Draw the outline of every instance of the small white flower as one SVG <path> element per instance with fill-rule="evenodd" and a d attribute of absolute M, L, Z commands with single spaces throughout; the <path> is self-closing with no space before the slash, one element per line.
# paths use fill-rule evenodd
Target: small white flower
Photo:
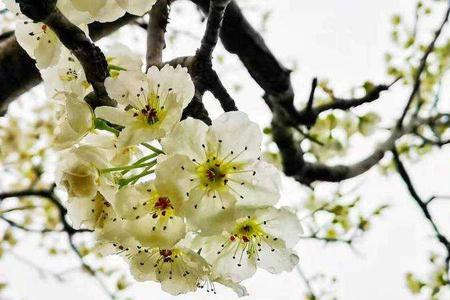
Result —
<path fill-rule="evenodd" d="M 117 78 L 121 71 L 141 71 L 143 64 L 141 59 L 139 55 L 131 50 L 130 48 L 120 43 L 116 43 L 111 46 L 106 52 L 105 56 L 110 70 L 110 76 L 113 78 Z"/>
<path fill-rule="evenodd" d="M 67 148 L 77 143 L 85 136 L 94 129 L 94 114 L 91 108 L 83 99 L 79 99 L 76 94 L 66 94 L 64 96 L 65 104 L 63 107 L 63 113 L 57 123 L 57 126 L 55 132 L 54 146 L 58 149 L 62 149 Z"/>
<path fill-rule="evenodd" d="M 102 227 L 104 223 L 112 212 L 111 209 L 111 205 L 100 192 L 95 197 L 89 200 L 82 198 L 69 198 L 68 202 L 66 203 L 66 207 L 68 211 L 68 216 L 72 222 L 72 226 L 76 228 L 81 228 L 94 229 L 98 227 Z"/>
<path fill-rule="evenodd" d="M 146 74 L 134 71 L 121 71 L 117 78 L 108 77 L 104 83 L 110 97 L 117 100 L 122 107 L 100 107 L 95 110 L 96 116 L 125 127 L 120 133 L 118 143 L 119 148 L 126 146 L 133 145 L 161 138 L 168 134 L 181 118 L 183 108 L 187 105 L 194 95 L 194 86 L 186 69 L 179 66 L 176 68 L 166 65 L 160 70 L 155 67 L 150 68 Z"/>
<path fill-rule="evenodd" d="M 69 151 L 62 153 L 60 162 L 57 168 L 56 175 L 58 186 L 63 187 L 68 193 L 69 199 L 76 198 L 83 199 L 88 201 L 94 198 L 99 190 L 101 185 L 106 178 L 105 178 L 99 174 L 99 170 L 110 166 L 105 156 L 105 152 L 91 146 L 81 146 L 77 148 L 73 148 Z"/>
<path fill-rule="evenodd" d="M 217 230 L 221 231 L 220 226 L 211 226 L 211 224 L 219 224 L 221 219 L 226 222 L 226 210 L 232 208 L 236 202 L 242 205 L 262 206 L 275 204 L 279 197 L 280 177 L 276 168 L 269 164 L 260 160 L 260 150 L 262 135 L 257 124 L 250 122 L 246 114 L 239 112 L 229 112 L 216 119 L 210 127 L 198 120 L 190 119 L 181 122 L 167 138 L 162 141 L 163 149 L 167 155 L 167 159 L 158 164 L 156 171 L 157 176 L 171 182 L 182 190 L 187 199 L 184 210 L 190 222 L 205 231 Z"/>
<path fill-rule="evenodd" d="M 169 249 L 153 248 L 139 248 L 127 255 L 129 259 L 132 274 L 137 281 L 153 281 L 161 283 L 162 290 L 173 295 L 177 295 L 194 291 L 199 287 L 207 286 L 208 289 L 213 289 L 213 286 L 209 278 L 210 266 L 200 255 L 189 249 L 181 246 L 177 246 Z"/>
<path fill-rule="evenodd" d="M 71 4 L 73 8 L 79 11 L 90 14 L 90 21 L 109 22 L 115 21 L 115 20 L 124 15 L 125 11 L 119 6 L 115 0 L 71 0 Z"/>
<path fill-rule="evenodd" d="M 57 36 L 46 24 L 38 22 L 34 22 L 21 13 L 19 5 L 13 0 L 5 0 L 5 6 L 19 17 L 16 26 L 15 33 L 17 40 L 20 45 L 32 58 L 36 60 L 37 67 L 42 70 L 55 65 L 59 60 L 63 47 Z M 70 21 L 86 32 L 87 32 L 87 27 L 85 24 L 89 23 L 87 15 L 75 10 L 71 5 L 70 0 L 59 0 L 57 6 Z"/>
<path fill-rule="evenodd" d="M 87 81 L 84 71 L 81 65 L 74 55 L 67 49 L 63 48 L 61 56 L 57 64 L 56 65 L 41 71 L 42 76 L 47 95 L 51 98 L 59 98 L 60 95 L 66 93 L 72 93 L 78 95 L 82 98 L 91 90 L 90 85 Z"/>
<path fill-rule="evenodd" d="M 15 32 L 17 41 L 20 45 L 30 56 L 36 60 L 37 66 L 40 69 L 44 69 L 56 64 L 58 62 L 61 51 L 61 47 L 62 45 L 55 33 L 46 25 L 42 23 L 35 23 L 28 19 L 23 19 L 17 22 Z"/>
<path fill-rule="evenodd" d="M 176 190 L 166 184 L 156 181 L 134 185 L 126 186 L 120 189 L 115 198 L 114 207 L 119 216 L 129 221 L 126 224 L 127 229 L 143 246 L 150 247 L 161 247 L 166 248 L 171 247 L 184 237 L 186 233 L 186 227 L 183 219 L 180 215 L 180 209 L 183 199 Z"/>
<path fill-rule="evenodd" d="M 213 274 L 228 278 L 235 282 L 239 282 L 252 276 L 256 271 L 257 265 L 272 273 L 280 273 L 284 271 L 291 271 L 298 262 L 298 257 L 291 249 L 299 240 L 302 229 L 297 216 L 286 208 L 278 209 L 271 207 L 256 209 L 240 207 L 236 211 L 236 216 L 229 229 L 221 235 L 206 237 L 198 237 L 196 242 L 203 255 L 213 266 Z"/>

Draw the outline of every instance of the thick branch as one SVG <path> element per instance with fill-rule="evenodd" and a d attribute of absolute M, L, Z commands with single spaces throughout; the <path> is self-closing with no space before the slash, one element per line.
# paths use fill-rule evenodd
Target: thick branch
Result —
<path fill-rule="evenodd" d="M 252 77 L 264 90 L 267 94 L 272 95 L 282 94 L 284 100 L 288 103 L 293 102 L 293 93 L 290 81 L 290 71 L 283 66 L 275 57 L 268 48 L 260 34 L 255 30 L 245 18 L 236 2 L 232 1 L 226 9 L 220 34 L 221 39 L 227 51 L 237 55 L 243 63 Z M 190 0 L 199 6 L 206 15 L 209 10 L 209 0 Z"/>
<path fill-rule="evenodd" d="M 208 19 L 205 32 L 201 42 L 200 48 L 197 50 L 196 57 L 200 60 L 210 61 L 212 57 L 212 54 L 217 44 L 225 10 L 227 6 L 231 0 L 211 0 L 209 10 Z"/>
<path fill-rule="evenodd" d="M 159 0 L 152 8 L 149 14 L 150 18 L 148 27 L 147 28 L 147 52 L 146 56 L 147 60 L 147 69 L 154 65 L 158 65 L 162 63 L 162 51 L 166 46 L 165 39 L 165 35 L 166 29 L 169 19 L 169 7 L 170 1 L 166 0 Z"/>
<path fill-rule="evenodd" d="M 371 154 L 365 158 L 351 165 L 340 165 L 330 166 L 320 163 L 312 163 L 303 161 L 301 150 L 297 150 L 298 154 L 294 156 L 293 148 L 296 143 L 292 135 L 289 128 L 283 126 L 275 127 L 279 129 L 273 131 L 274 139 L 278 146 L 283 160 L 283 165 L 286 175 L 294 177 L 298 181 L 305 184 L 309 184 L 315 181 L 322 181 L 337 182 L 358 176 L 368 171 L 380 161 L 384 156 L 386 152 L 391 150 L 394 146 L 396 141 L 403 136 L 414 132 L 419 126 L 426 125 L 431 125 L 439 121 L 442 117 L 446 118 L 446 114 L 436 116 L 425 119 L 414 119 L 406 126 L 400 129 L 396 127 L 393 129 L 391 134 L 383 143 L 379 144 Z M 449 123 L 450 120 L 446 119 L 445 124 Z M 296 165 L 295 169 L 292 165 Z"/>

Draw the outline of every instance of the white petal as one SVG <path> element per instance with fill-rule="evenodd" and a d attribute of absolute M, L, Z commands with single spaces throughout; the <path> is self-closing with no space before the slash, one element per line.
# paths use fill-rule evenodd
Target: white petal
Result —
<path fill-rule="evenodd" d="M 150 80 L 150 86 L 152 91 L 157 92 L 161 99 L 166 99 L 169 93 L 173 93 L 176 97 L 179 102 L 182 103 L 183 108 L 187 106 L 187 105 L 193 97 L 195 92 L 195 88 L 190 76 L 186 68 L 184 68 L 179 65 L 175 68 L 169 65 L 165 65 L 161 70 L 154 66 L 147 71 L 147 75 Z"/>
<path fill-rule="evenodd" d="M 215 274 L 225 278 L 228 278 L 235 282 L 240 282 L 251 277 L 255 274 L 256 270 L 256 258 L 248 256 L 245 249 L 241 245 L 238 250 L 239 251 L 235 251 L 237 247 L 233 246 L 226 247 L 223 251 L 218 257 L 213 265 L 213 274 Z M 216 249 L 220 249 L 220 245 L 218 245 Z M 237 243 L 236 241 L 233 243 Z"/>
<path fill-rule="evenodd" d="M 175 128 L 170 135 L 163 139 L 162 143 L 164 152 L 169 155 L 178 154 L 186 155 L 191 159 L 195 159 L 200 162 L 204 161 L 206 157 L 205 154 L 205 149 L 201 146 L 206 144 L 206 135 L 208 130 L 208 126 L 200 120 L 189 118 L 181 122 Z"/>
<path fill-rule="evenodd" d="M 66 102 L 67 118 L 68 122 L 74 131 L 81 135 L 83 135 L 93 127 L 93 113 L 91 107 L 84 101 L 77 98 L 76 95 L 70 94 L 66 96 Z"/>
<path fill-rule="evenodd" d="M 213 195 L 209 195 L 200 188 L 195 188 L 189 192 L 189 199 L 186 203 L 183 209 L 190 223 L 196 228 L 201 229 L 203 234 L 214 234 L 221 233 L 227 226 L 234 212 L 235 197 L 228 193 L 217 193 L 215 199 Z"/>
<path fill-rule="evenodd" d="M 105 106 L 100 106 L 102 107 L 97 107 L 95 110 L 95 115 L 99 118 L 101 118 L 106 120 L 112 123 L 117 125 L 126 126 L 133 122 L 133 118 L 130 112 L 124 111 L 123 109 L 115 107 Z"/>
<path fill-rule="evenodd" d="M 120 148 L 129 146 L 133 145 L 137 145 L 144 142 L 150 142 L 163 136 L 165 132 L 159 128 L 151 126 L 146 126 L 138 123 L 134 123 L 129 125 L 122 130 L 119 135 L 118 142 L 118 147 Z"/>
<path fill-rule="evenodd" d="M 79 198 L 75 198 L 69 199 L 68 204 L 67 202 L 68 215 L 72 223 L 75 228 L 81 228 L 94 229 L 98 221 L 103 215 L 105 199 L 100 195 L 98 195 L 92 199 Z"/>
<path fill-rule="evenodd" d="M 148 84 L 148 80 L 145 74 L 139 71 L 121 71 L 117 78 L 108 77 L 105 81 L 105 87 L 107 91 L 109 96 L 125 106 L 130 105 L 136 108 L 143 108 L 145 105 L 147 100 L 146 97 L 149 89 Z M 142 87 L 144 91 L 140 91 Z"/>
<path fill-rule="evenodd" d="M 149 214 L 136 220 L 127 222 L 127 229 L 143 246 L 152 247 L 169 248 L 173 246 L 185 236 L 186 232 L 186 227 L 182 218 L 174 216 L 166 222 L 161 222 L 161 218 L 154 218 Z"/>
<path fill-rule="evenodd" d="M 158 158 L 158 163 L 156 167 L 155 173 L 158 181 L 165 182 L 168 184 L 176 186 L 177 190 L 184 196 L 197 184 L 190 181 L 194 173 L 195 175 L 195 165 L 187 156 L 181 155 L 172 155 L 170 156 L 165 156 Z"/>
<path fill-rule="evenodd" d="M 156 2 L 156 0 L 116 0 L 119 6 L 124 10 L 131 14 L 141 16 L 148 12 Z"/>
<path fill-rule="evenodd" d="M 296 245 L 299 240 L 301 235 L 303 232 L 302 227 L 298 218 L 295 213 L 291 212 L 289 209 L 284 207 L 280 209 L 278 209 L 271 207 L 257 210 L 256 209 L 255 214 L 256 218 L 262 222 L 266 220 L 266 224 L 262 225 L 265 231 L 270 235 L 278 238 L 284 241 L 289 249 L 290 248 Z"/>
<path fill-rule="evenodd" d="M 260 260 L 258 263 L 258 265 L 269 272 L 274 274 L 278 274 L 285 271 L 287 272 L 291 271 L 297 265 L 299 261 L 297 254 L 293 251 L 285 248 L 283 242 L 280 240 L 272 243 L 270 248 L 267 244 L 263 244 L 261 248 L 261 252 L 259 252 L 259 256 Z M 272 251 L 273 248 L 276 251 Z"/>
<path fill-rule="evenodd" d="M 122 44 L 115 44 L 108 50 L 106 55 L 109 65 L 117 66 L 126 70 L 130 70 L 139 71 L 141 70 L 143 64 L 141 59 L 139 55 L 135 53 L 128 47 Z M 151 2 L 146 0 L 145 0 L 147 2 Z"/>
<path fill-rule="evenodd" d="M 145 215 L 148 211 L 147 207 L 142 205 L 142 204 L 147 202 L 152 196 L 152 188 L 154 191 L 153 183 L 144 183 L 137 185 L 129 185 L 124 187 L 120 189 L 116 195 L 115 199 L 113 203 L 114 208 L 118 215 L 123 218 L 129 220 L 135 220 L 137 217 Z"/>
<path fill-rule="evenodd" d="M 234 174 L 229 178 L 233 179 L 228 183 L 240 196 L 239 201 L 239 205 L 251 205 L 255 206 L 274 205 L 279 200 L 281 187 L 281 179 L 279 171 L 274 166 L 263 161 L 257 161 L 255 164 L 247 167 L 251 172 L 246 172 Z"/>
<path fill-rule="evenodd" d="M 230 288 L 235 292 L 238 297 L 242 297 L 249 296 L 249 294 L 245 286 L 242 285 L 231 280 L 220 277 L 214 280 L 214 281 L 219 283 L 225 286 Z"/>
<path fill-rule="evenodd" d="M 114 21 L 120 17 L 125 13 L 116 2 L 115 0 L 94 0 L 96 1 L 88 0 L 71 0 L 74 7 L 81 11 L 87 12 L 91 15 L 94 20 L 101 22 L 110 22 Z"/>
<path fill-rule="evenodd" d="M 250 121 L 247 115 L 242 112 L 226 112 L 212 122 L 212 125 L 208 132 L 209 150 L 213 152 L 218 151 L 221 158 L 228 156 L 232 151 L 235 157 L 234 162 L 253 162 L 259 157 L 261 153 L 260 149 L 262 140 L 262 133 L 259 127 L 256 123 Z"/>

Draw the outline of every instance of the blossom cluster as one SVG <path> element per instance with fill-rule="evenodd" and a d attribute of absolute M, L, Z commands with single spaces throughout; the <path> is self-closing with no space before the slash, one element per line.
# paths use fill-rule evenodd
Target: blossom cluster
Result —
<path fill-rule="evenodd" d="M 121 17 L 126 13 L 141 16 L 148 12 L 157 0 L 97 0 L 93 1 L 89 0 L 58 0 L 56 6 L 68 20 L 86 32 L 88 31 L 87 25 L 94 22 L 111 22 L 116 20 Z M 36 60 L 37 66 L 40 70 L 56 65 L 63 49 L 62 44 L 56 35 L 46 24 L 39 22 L 34 22 L 21 13 L 19 4 L 12 0 L 3 0 L 4 4 L 9 10 L 17 15 L 18 19 L 15 31 L 17 41 L 21 46 L 30 56 Z"/>
<path fill-rule="evenodd" d="M 109 97 L 118 103 L 116 107 L 102 106 L 93 110 L 84 99 L 93 90 L 78 59 L 61 45 L 54 33 L 44 25 L 25 20 L 18 24 L 16 33 L 19 42 L 36 61 L 41 73 L 48 96 L 58 104 L 57 123 L 53 147 L 59 150 L 60 157 L 56 172 L 56 185 L 67 193 L 66 207 L 73 227 L 94 230 L 97 244 L 96 250 L 103 255 L 120 255 L 129 263 L 131 272 L 137 281 L 159 281 L 163 290 L 174 295 L 194 291 L 201 286 L 215 293 L 215 282 L 230 287 L 240 296 L 248 293 L 240 283 L 254 275 L 258 266 L 274 274 L 292 270 L 298 262 L 298 257 L 293 249 L 300 237 L 302 229 L 296 214 L 286 207 L 275 207 L 280 197 L 281 181 L 279 171 L 272 165 L 261 159 L 262 133 L 258 125 L 241 112 L 228 112 L 213 120 L 210 126 L 199 120 L 190 118 L 182 120 L 183 111 L 194 96 L 195 88 L 187 69 L 180 66 L 151 67 L 144 73 L 141 59 L 125 46 L 119 44 L 105 54 L 108 65 L 109 75 L 104 84 Z M 130 1 L 112 0 L 96 1 L 60 0 L 57 7 L 79 26 L 93 20 L 102 21 L 115 19 L 126 11 L 137 14 L 143 13 L 150 9 L 152 1 Z M 11 0 L 9 6 L 19 11 Z"/>

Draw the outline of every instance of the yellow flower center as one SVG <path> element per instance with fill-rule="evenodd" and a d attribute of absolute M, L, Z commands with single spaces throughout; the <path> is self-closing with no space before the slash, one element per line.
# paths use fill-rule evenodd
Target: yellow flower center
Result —
<path fill-rule="evenodd" d="M 145 95 L 143 95 L 144 90 L 145 89 L 141 88 L 141 93 L 138 93 L 137 96 L 139 98 L 143 98 L 142 100 L 145 104 L 140 108 L 135 108 L 135 112 L 133 116 L 140 119 L 144 124 L 151 126 L 155 125 L 159 123 L 164 119 L 167 114 L 167 111 L 164 106 L 165 99 L 161 99 L 157 92 L 153 92 L 149 93 L 145 100 Z"/>
<path fill-rule="evenodd" d="M 258 221 L 254 219 L 249 219 L 247 220 L 237 224 L 234 231 L 234 237 L 239 239 L 243 242 L 249 242 L 253 240 L 259 239 L 262 237 L 267 236 L 265 232 Z"/>
<path fill-rule="evenodd" d="M 237 172 L 242 169 L 240 165 L 236 163 L 230 162 L 226 162 L 220 159 L 214 155 L 208 155 L 206 161 L 203 163 L 198 165 L 197 170 L 196 168 L 198 178 L 200 179 L 201 184 L 204 188 L 208 190 L 219 191 L 226 189 L 227 184 L 230 179 L 230 175 Z"/>

